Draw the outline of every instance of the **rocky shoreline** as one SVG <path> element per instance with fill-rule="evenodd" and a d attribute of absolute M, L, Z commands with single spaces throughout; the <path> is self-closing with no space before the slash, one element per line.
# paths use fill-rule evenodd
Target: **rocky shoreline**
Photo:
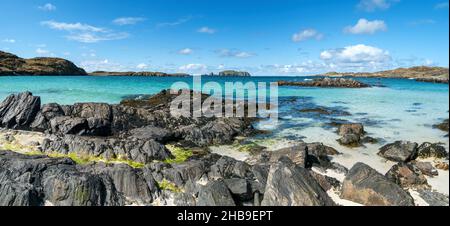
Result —
<path fill-rule="evenodd" d="M 312 87 L 333 88 L 367 88 L 371 86 L 352 79 L 336 78 L 330 78 L 326 77 L 326 78 L 315 79 L 311 81 L 293 82 L 295 81 L 278 81 L 278 85 L 281 86 L 289 86 L 308 87 Z"/>
<path fill-rule="evenodd" d="M 356 72 L 345 72 L 341 73 L 337 72 L 330 72 L 325 74 L 321 74 L 317 76 L 336 77 L 350 77 L 383 78 L 396 78 L 413 79 L 417 81 L 425 82 L 438 83 L 444 83 L 448 84 L 449 80 L 449 69 L 441 67 L 435 67 L 417 66 L 419 67 L 404 68 L 400 68 L 392 70 L 383 71 L 370 73 L 368 72 L 354 73 Z"/>
<path fill-rule="evenodd" d="M 237 205 L 268 206 L 333 206 L 338 204 L 331 196 L 336 190 L 341 199 L 365 205 L 416 205 L 415 200 L 410 193 L 410 189 L 414 189 L 432 204 L 445 202 L 448 206 L 448 196 L 433 192 L 427 185 L 425 176 L 430 177 L 436 176 L 437 169 L 448 170 L 448 154 L 440 144 L 425 143 L 421 145 L 412 142 L 400 141 L 381 147 L 379 155 L 388 160 L 398 162 L 385 176 L 363 163 L 358 163 L 349 169 L 331 161 L 334 156 L 341 155 L 337 150 L 319 143 L 305 143 L 301 141 L 291 147 L 273 151 L 255 146 L 248 146 L 252 154 L 250 158 L 244 161 L 211 153 L 209 146 L 239 142 L 239 138 L 258 133 L 251 124 L 258 119 L 248 118 L 198 118 L 173 117 L 169 112 L 170 102 L 178 95 L 171 95 L 167 90 L 145 99 L 124 101 L 120 104 L 82 103 L 71 105 L 45 104 L 41 106 L 39 98 L 27 92 L 10 96 L 0 103 L 0 140 L 0 185 L 0 206 L 22 205 L 39 206 L 45 205 L 68 206 L 174 205 L 185 206 L 233 206 Z M 341 124 L 336 132 L 350 142 L 342 145 L 361 145 L 367 137 L 362 124 Z M 320 173 L 329 170 L 339 172 L 346 177 L 341 181 Z M 442 159 L 439 165 L 432 165 L 420 159 L 431 158 Z"/>

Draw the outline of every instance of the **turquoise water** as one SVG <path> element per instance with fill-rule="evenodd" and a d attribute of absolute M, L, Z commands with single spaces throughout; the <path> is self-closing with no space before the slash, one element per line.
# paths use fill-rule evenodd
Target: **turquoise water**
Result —
<path fill-rule="evenodd" d="M 373 88 L 361 89 L 333 89 L 289 87 L 279 87 L 280 115 L 282 119 L 278 124 L 268 123 L 263 123 L 258 127 L 275 130 L 274 136 L 280 136 L 294 139 L 311 136 L 314 134 L 305 134 L 304 129 L 308 127 L 318 127 L 325 128 L 324 124 L 337 119 L 364 123 L 368 127 L 377 135 L 387 140 L 394 140 L 399 137 L 410 136 L 416 139 L 445 141 L 439 131 L 429 129 L 431 125 L 440 122 L 443 118 L 448 118 L 449 102 L 449 85 L 418 82 L 413 80 L 403 79 L 358 78 L 356 79 L 374 85 L 382 85 Z M 154 94 L 163 89 L 170 88 L 173 83 L 181 81 L 192 84 L 192 78 L 124 77 L 85 77 L 67 76 L 55 77 L 45 76 L 41 77 L 33 76 L 9 77 L 0 77 L 0 99 L 4 99 L 8 94 L 26 91 L 30 91 L 35 95 L 41 96 L 42 102 L 47 103 L 54 102 L 62 104 L 72 104 L 78 102 L 95 102 L 118 103 L 126 96 L 144 94 Z M 226 81 L 236 82 L 274 82 L 280 80 L 301 81 L 312 77 L 203 77 L 202 82 L 216 81 L 223 85 Z M 351 112 L 352 116 L 334 116 L 324 117 L 313 114 L 300 114 L 299 109 L 321 106 Z"/>

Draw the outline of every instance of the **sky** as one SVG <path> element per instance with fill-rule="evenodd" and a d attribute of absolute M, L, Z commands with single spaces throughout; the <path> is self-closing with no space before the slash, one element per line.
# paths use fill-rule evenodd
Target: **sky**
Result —
<path fill-rule="evenodd" d="M 200 74 L 231 69 L 248 71 L 254 75 L 308 75 L 333 71 L 344 72 L 374 71 L 422 65 L 449 67 L 449 0 L 162 0 L 133 0 L 127 1 L 95 0 L 0 0 L 0 50 L 13 53 L 21 57 L 28 58 L 41 56 L 66 58 L 89 71 L 103 70 L 108 71 L 156 71 Z"/>

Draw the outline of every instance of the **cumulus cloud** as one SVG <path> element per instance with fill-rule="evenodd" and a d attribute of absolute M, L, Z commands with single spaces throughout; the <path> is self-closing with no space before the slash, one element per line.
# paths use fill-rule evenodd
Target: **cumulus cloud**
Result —
<path fill-rule="evenodd" d="M 114 32 L 110 30 L 103 28 L 98 27 L 87 24 L 79 23 L 69 23 L 53 21 L 44 21 L 40 24 L 48 27 L 51 29 L 65 31 L 70 34 L 65 37 L 69 40 L 76 41 L 84 43 L 94 43 L 102 41 L 118 40 L 128 38 L 129 34 L 125 32 Z"/>
<path fill-rule="evenodd" d="M 292 36 L 292 40 L 295 42 L 299 42 L 311 39 L 321 40 L 323 38 L 323 34 L 314 29 L 306 29 L 296 33 Z"/>
<path fill-rule="evenodd" d="M 182 55 L 189 55 L 193 53 L 193 50 L 189 48 L 185 48 L 178 51 L 178 53 Z"/>
<path fill-rule="evenodd" d="M 1 42 L 10 43 L 11 43 L 11 44 L 16 42 L 16 40 L 14 39 L 4 39 L 2 40 L 1 41 Z"/>
<path fill-rule="evenodd" d="M 393 3 L 400 1 L 401 0 L 362 0 L 358 3 L 357 7 L 358 9 L 363 10 L 368 12 L 372 12 L 378 10 L 385 10 L 390 8 Z"/>
<path fill-rule="evenodd" d="M 47 3 L 41 6 L 38 6 L 38 9 L 45 11 L 54 11 L 56 10 L 56 6 L 54 6 L 54 5 L 50 3 Z"/>
<path fill-rule="evenodd" d="M 193 63 L 195 64 L 189 64 L 181 66 L 179 68 L 180 71 L 193 74 L 202 74 L 207 73 L 207 71 L 208 67 L 204 64 L 199 64 Z"/>
<path fill-rule="evenodd" d="M 373 34 L 377 32 L 378 31 L 385 31 L 387 30 L 387 26 L 384 21 L 380 20 L 377 20 L 369 21 L 363 18 L 358 21 L 356 25 L 346 27 L 344 30 L 345 33 L 356 34 Z"/>
<path fill-rule="evenodd" d="M 148 65 L 144 63 L 141 63 L 137 65 L 136 68 L 142 70 L 144 70 L 148 68 Z"/>
<path fill-rule="evenodd" d="M 114 20 L 113 19 L 113 23 L 120 26 L 127 25 L 133 25 L 146 20 L 145 18 L 141 17 L 120 17 L 122 18 L 118 18 Z"/>
<path fill-rule="evenodd" d="M 383 67 L 390 63 L 392 59 L 390 55 L 389 51 L 384 50 L 379 48 L 361 44 L 337 49 L 332 49 L 321 52 L 320 57 L 324 62 L 333 67 L 340 68 L 378 68 Z"/>
<path fill-rule="evenodd" d="M 216 51 L 220 57 L 227 57 L 242 58 L 246 58 L 253 57 L 255 54 L 248 52 L 238 50 L 222 49 Z"/>
<path fill-rule="evenodd" d="M 36 51 L 37 54 L 40 55 L 50 55 L 50 51 L 46 50 L 47 49 L 37 48 Z"/>
<path fill-rule="evenodd" d="M 197 32 L 201 33 L 212 34 L 216 33 L 216 30 L 208 27 L 202 27 L 198 29 Z"/>

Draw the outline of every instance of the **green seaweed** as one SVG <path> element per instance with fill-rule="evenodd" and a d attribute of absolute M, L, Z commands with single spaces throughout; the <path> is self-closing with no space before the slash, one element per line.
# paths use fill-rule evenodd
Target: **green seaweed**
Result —
<path fill-rule="evenodd" d="M 170 191 L 176 193 L 180 193 L 184 191 L 173 183 L 165 179 L 162 179 L 164 180 L 159 183 L 158 184 L 159 188 L 162 190 Z"/>
<path fill-rule="evenodd" d="M 191 150 L 173 146 L 174 145 L 167 145 L 166 148 L 171 152 L 174 157 L 175 158 L 172 158 L 164 160 L 165 163 L 172 164 L 182 163 L 186 161 L 191 157 L 193 156 L 193 152 Z"/>

